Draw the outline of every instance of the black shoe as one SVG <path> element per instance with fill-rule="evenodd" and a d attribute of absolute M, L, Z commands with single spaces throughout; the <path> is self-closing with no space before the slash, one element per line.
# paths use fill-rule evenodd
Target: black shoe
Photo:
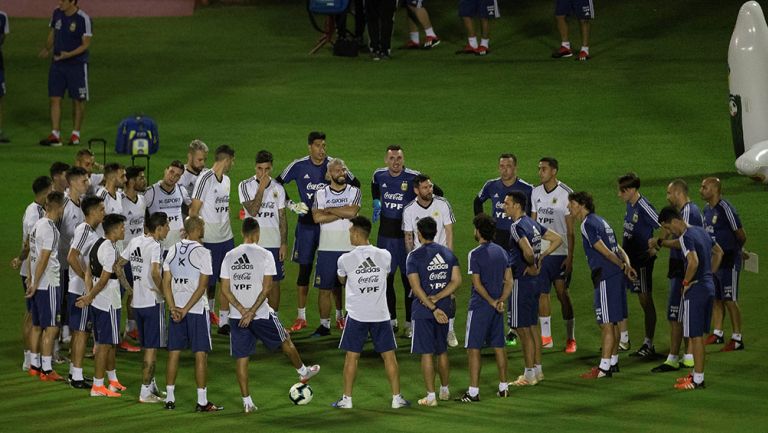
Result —
<path fill-rule="evenodd" d="M 668 372 L 676 371 L 680 370 L 679 362 L 677 367 L 676 367 L 665 362 L 658 366 L 651 369 L 651 372 L 655 373 Z"/>
<path fill-rule="evenodd" d="M 167 410 L 173 410 L 176 408 L 175 401 L 166 401 L 164 405 L 164 408 Z"/>
<path fill-rule="evenodd" d="M 230 334 L 230 326 L 229 324 L 225 324 L 221 326 L 220 326 L 217 332 L 220 335 L 229 336 Z"/>
<path fill-rule="evenodd" d="M 62 146 L 62 144 L 60 138 L 56 138 L 55 136 L 51 134 L 51 135 L 39 141 L 39 145 L 43 146 L 54 147 L 58 147 Z"/>
<path fill-rule="evenodd" d="M 320 325 L 311 336 L 312 337 L 321 337 L 328 336 L 331 334 L 330 329 L 322 325 Z"/>
<path fill-rule="evenodd" d="M 498 391 L 496 395 L 501 398 L 506 398 L 510 396 L 509 390 L 508 389 L 503 391 Z"/>
<path fill-rule="evenodd" d="M 224 407 L 217 406 L 209 401 L 206 405 L 202 405 L 196 404 L 196 412 L 213 412 L 220 411 L 224 409 Z"/>
<path fill-rule="evenodd" d="M 637 351 L 630 354 L 629 356 L 634 357 L 639 357 L 646 358 L 651 357 L 656 355 L 655 348 L 653 345 L 649 346 L 648 345 L 644 343 Z"/>
<path fill-rule="evenodd" d="M 455 400 L 455 401 L 465 403 L 480 402 L 479 395 L 472 397 L 467 390 L 462 396 L 456 399 Z"/>
<path fill-rule="evenodd" d="M 69 384 L 72 388 L 77 389 L 85 389 L 90 390 L 92 386 L 92 384 L 88 384 L 83 380 L 70 380 Z"/>
<path fill-rule="evenodd" d="M 619 373 L 620 371 L 619 364 L 617 363 L 618 364 L 612 365 L 610 367 L 610 372 L 613 373 Z"/>

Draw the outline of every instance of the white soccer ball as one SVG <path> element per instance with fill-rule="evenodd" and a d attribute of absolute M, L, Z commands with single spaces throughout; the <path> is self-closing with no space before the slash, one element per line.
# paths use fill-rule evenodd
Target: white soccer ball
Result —
<path fill-rule="evenodd" d="M 312 401 L 313 395 L 313 391 L 311 387 L 307 384 L 306 384 L 300 382 L 293 385 L 292 386 L 289 391 L 289 398 L 293 404 L 298 405 L 305 405 Z"/>

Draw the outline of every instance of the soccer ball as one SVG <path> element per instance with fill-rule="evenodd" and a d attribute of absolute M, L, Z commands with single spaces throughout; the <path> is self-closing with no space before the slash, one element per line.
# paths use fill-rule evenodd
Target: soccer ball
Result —
<path fill-rule="evenodd" d="M 290 388 L 289 393 L 289 398 L 293 404 L 298 405 L 305 405 L 311 402 L 313 395 L 313 391 L 311 387 L 307 384 L 306 384 L 300 382 L 295 384 Z"/>

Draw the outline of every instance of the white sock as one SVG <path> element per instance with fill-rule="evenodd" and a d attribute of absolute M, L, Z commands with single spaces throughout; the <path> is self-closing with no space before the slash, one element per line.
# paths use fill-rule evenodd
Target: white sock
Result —
<path fill-rule="evenodd" d="M 622 331 L 620 334 L 620 342 L 623 343 L 628 343 L 629 341 L 629 335 L 628 331 Z"/>
<path fill-rule="evenodd" d="M 471 397 L 476 397 L 479 393 L 479 387 L 475 387 L 469 386 L 468 388 L 468 392 Z"/>
<path fill-rule="evenodd" d="M 450 394 L 449 387 L 449 386 L 445 385 L 447 386 L 441 386 L 440 389 L 440 393 L 445 394 Z"/>
<path fill-rule="evenodd" d="M 229 310 L 219 310 L 219 317 L 220 321 L 219 322 L 220 326 L 221 326 L 229 324 Z"/>
<path fill-rule="evenodd" d="M 31 364 L 30 358 L 31 360 L 31 352 L 28 350 L 24 350 L 24 360 L 23 364 L 26 368 L 27 367 Z"/>
<path fill-rule="evenodd" d="M 107 373 L 108 378 L 110 382 L 114 381 L 118 381 L 116 370 L 108 370 Z"/>
<path fill-rule="evenodd" d="M 428 401 L 434 401 L 436 399 L 436 395 L 435 392 L 428 392 L 426 397 Z"/>
<path fill-rule="evenodd" d="M 741 341 L 742 337 L 743 336 L 739 333 L 733 333 L 731 338 L 734 340 L 739 341 Z"/>
<path fill-rule="evenodd" d="M 74 367 L 74 365 L 71 361 L 69 364 L 69 374 L 72 375 Z"/>
<path fill-rule="evenodd" d="M 454 323 L 455 319 L 454 318 L 450 318 L 449 321 L 449 332 L 454 332 Z"/>
<path fill-rule="evenodd" d="M 699 384 L 701 384 L 704 380 L 704 373 L 699 373 L 694 371 L 693 374 L 693 379 L 694 383 Z"/>
<path fill-rule="evenodd" d="M 53 370 L 52 365 L 52 356 L 43 356 L 41 357 L 42 363 L 42 369 L 45 373 L 46 372 Z"/>
<path fill-rule="evenodd" d="M 40 369 L 41 367 L 41 357 L 40 353 L 30 353 L 30 364 L 31 366 L 37 368 L 35 369 Z"/>
<path fill-rule="evenodd" d="M 678 362 L 679 358 L 677 355 L 669 354 L 667 358 L 666 363 L 668 363 L 669 364 Z"/>
<path fill-rule="evenodd" d="M 405 321 L 404 323 L 404 327 L 410 329 L 411 327 L 411 322 L 409 321 Z"/>
<path fill-rule="evenodd" d="M 481 40 L 480 45 L 485 47 L 488 48 L 489 48 L 489 39 L 483 38 L 481 38 Z"/>
<path fill-rule="evenodd" d="M 52 129 L 51 134 L 57 138 L 60 138 L 60 130 L 53 130 Z"/>
<path fill-rule="evenodd" d="M 304 320 L 306 320 L 306 308 L 298 308 L 297 311 L 297 318 Z"/>
<path fill-rule="evenodd" d="M 72 135 L 77 136 L 79 139 L 80 135 L 80 131 L 78 130 L 73 130 L 72 133 Z"/>
<path fill-rule="evenodd" d="M 420 42 L 419 36 L 419 32 L 411 32 L 409 33 L 410 39 L 411 41 L 417 44 Z"/>
<path fill-rule="evenodd" d="M 136 329 L 137 328 L 137 324 L 135 320 L 130 319 L 130 320 L 127 321 L 126 328 L 126 332 L 130 332 Z"/>
<path fill-rule="evenodd" d="M 144 398 L 148 397 L 151 393 L 150 389 L 150 385 L 146 385 L 142 384 L 141 387 L 140 394 L 140 398 Z"/>
<path fill-rule="evenodd" d="M 551 316 L 539 316 L 539 320 L 541 329 L 541 336 L 544 337 L 551 337 Z"/>
<path fill-rule="evenodd" d="M 527 381 L 532 382 L 535 380 L 536 375 L 535 368 L 525 368 L 524 371 L 524 377 Z"/>
<path fill-rule="evenodd" d="M 574 319 L 570 319 L 565 321 L 566 323 L 566 329 L 567 339 L 574 340 L 575 340 L 575 317 Z"/>
<path fill-rule="evenodd" d="M 61 333 L 62 339 L 67 339 L 70 335 L 70 329 L 68 325 L 64 325 L 63 324 Z"/>
<path fill-rule="evenodd" d="M 167 385 L 166 388 L 166 402 L 171 402 L 175 401 L 175 397 L 174 393 L 175 389 L 175 385 Z"/>
<path fill-rule="evenodd" d="M 499 382 L 498 388 L 500 392 L 503 392 L 508 390 L 508 382 Z"/>
<path fill-rule="evenodd" d="M 326 327 L 324 328 L 330 329 L 330 319 L 321 319 L 320 322 L 321 326 Z"/>
<path fill-rule="evenodd" d="M 208 403 L 207 394 L 207 388 L 197 388 L 197 404 L 203 406 L 207 404 Z"/>
<path fill-rule="evenodd" d="M 609 358 L 601 358 L 599 365 L 599 368 L 602 370 L 607 371 L 610 369 L 611 363 L 611 359 Z"/>
<path fill-rule="evenodd" d="M 610 359 L 610 365 L 613 366 L 618 364 L 619 360 L 619 356 L 617 355 L 612 355 Z"/>
<path fill-rule="evenodd" d="M 543 369 L 541 364 L 535 364 L 534 366 L 534 370 L 537 376 L 543 374 Z"/>
<path fill-rule="evenodd" d="M 719 337 L 723 337 L 724 335 L 724 334 L 723 330 L 718 329 L 714 329 L 713 333 L 717 336 Z"/>
<path fill-rule="evenodd" d="M 468 44 L 473 48 L 478 48 L 478 44 L 477 37 L 469 37 L 468 40 Z"/>
<path fill-rule="evenodd" d="M 94 377 L 93 380 L 93 387 L 103 387 L 104 385 L 104 378 L 98 378 Z"/>
<path fill-rule="evenodd" d="M 563 41 L 562 43 L 561 41 L 561 46 L 567 49 L 570 49 L 571 47 L 571 45 L 569 41 Z"/>
<path fill-rule="evenodd" d="M 72 379 L 77 381 L 81 381 L 84 380 L 83 374 L 83 370 L 82 368 L 74 367 L 73 365 L 72 370 Z"/>
<path fill-rule="evenodd" d="M 587 53 L 588 55 L 589 53 L 589 47 L 587 46 L 582 46 L 580 50 L 581 51 L 583 51 Z"/>
<path fill-rule="evenodd" d="M 645 337 L 644 340 L 644 344 L 648 346 L 649 347 L 653 347 L 653 342 L 651 338 Z"/>
<path fill-rule="evenodd" d="M 307 368 L 305 364 L 302 364 L 300 368 L 296 369 L 297 373 L 301 376 L 306 376 L 309 371 L 308 366 Z"/>
<path fill-rule="evenodd" d="M 249 396 L 243 397 L 242 396 L 243 406 L 255 406 L 252 400 L 250 394 Z"/>
<path fill-rule="evenodd" d="M 343 318 L 342 310 L 338 309 L 336 309 L 336 320 L 339 320 Z"/>
<path fill-rule="evenodd" d="M 436 38 L 437 36 L 432 27 L 430 27 L 424 29 L 425 33 L 426 36 Z"/>

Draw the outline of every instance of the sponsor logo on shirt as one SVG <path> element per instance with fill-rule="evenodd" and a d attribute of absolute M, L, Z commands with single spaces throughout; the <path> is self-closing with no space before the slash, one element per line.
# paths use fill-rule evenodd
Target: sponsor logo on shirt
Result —
<path fill-rule="evenodd" d="M 250 262 L 246 254 L 244 254 L 239 258 L 238 258 L 236 262 L 232 265 L 231 270 L 235 271 L 238 270 L 252 270 L 255 268 L 254 267 Z"/>

